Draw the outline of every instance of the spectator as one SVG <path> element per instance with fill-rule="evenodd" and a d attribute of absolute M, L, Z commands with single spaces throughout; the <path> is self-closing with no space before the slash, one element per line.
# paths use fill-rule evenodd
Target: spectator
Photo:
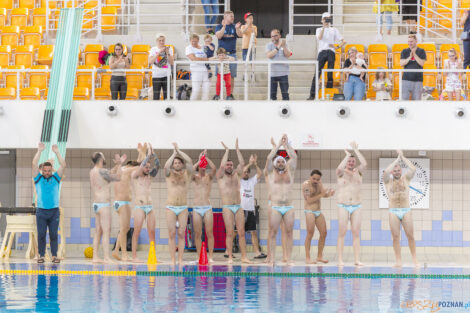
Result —
<path fill-rule="evenodd" d="M 233 24 L 234 20 L 234 15 L 232 11 L 224 11 L 224 17 L 220 25 L 217 25 L 216 30 L 216 36 L 219 40 L 218 44 L 218 48 L 224 48 L 227 54 L 235 60 L 237 59 L 236 54 L 236 41 L 238 37 L 242 37 L 241 27 L 241 23 L 239 22 L 235 25 Z M 231 82 L 231 89 L 233 92 L 234 86 L 234 79 L 237 75 L 237 64 L 233 63 L 234 64 L 230 64 Z"/>
<path fill-rule="evenodd" d="M 463 64 L 463 69 L 467 69 L 470 64 L 470 21 L 469 17 L 470 9 L 468 9 L 464 11 L 460 21 L 462 26 L 463 25 L 464 25 L 464 29 L 463 29 L 461 37 L 463 40 L 464 59 Z"/>
<path fill-rule="evenodd" d="M 387 32 L 388 35 L 391 35 L 391 33 L 393 22 L 392 16 L 393 12 L 398 12 L 398 5 L 397 5 L 395 0 L 376 0 L 375 4 L 373 8 L 373 12 L 376 13 L 377 15 L 377 25 L 379 26 L 380 32 L 379 40 L 382 40 L 383 36 L 383 32 L 382 28 L 383 22 L 383 16 L 385 16 Z M 378 2 L 380 2 L 380 14 L 377 14 L 378 13 Z"/>
<path fill-rule="evenodd" d="M 214 35 L 214 25 L 215 25 L 217 21 L 217 17 L 219 13 L 219 5 L 218 0 L 201 0 L 202 5 L 203 3 L 203 8 L 205 15 L 205 22 L 208 35 L 209 34 Z"/>
<path fill-rule="evenodd" d="M 204 38 L 204 43 L 205 43 L 204 47 L 204 51 L 208 59 L 213 57 L 214 55 L 215 50 L 215 46 L 212 41 L 212 36 L 208 34 L 206 34 Z M 210 64 L 206 64 L 206 68 L 208 69 L 209 73 L 209 80 L 212 76 L 212 73 Z"/>
<path fill-rule="evenodd" d="M 446 92 L 449 100 L 453 100 L 460 101 L 460 98 L 462 86 L 460 79 L 460 73 L 456 72 L 444 72 L 443 74 L 446 78 L 445 88 L 442 93 Z M 448 58 L 444 62 L 444 69 L 462 69 L 462 61 L 458 57 L 457 51 L 453 48 L 448 51 Z M 440 96 L 443 98 L 443 95 Z"/>
<path fill-rule="evenodd" d="M 251 35 L 254 34 L 254 44 L 253 48 L 255 47 L 256 43 L 257 32 L 257 28 L 253 23 L 253 14 L 249 12 L 247 13 L 246 13 L 244 17 L 245 21 L 245 25 L 241 26 L 241 31 L 243 36 L 242 39 L 242 57 L 245 62 L 248 53 L 249 43 L 250 43 Z M 254 58 L 253 54 L 254 48 L 253 50 L 250 59 L 251 60 L 255 59 Z"/>
<path fill-rule="evenodd" d="M 365 93 L 365 72 L 361 69 L 367 69 L 364 59 L 357 58 L 358 51 L 355 47 L 351 47 L 348 52 L 349 58 L 345 60 L 343 68 L 351 70 L 345 73 L 346 77 L 345 76 L 344 91 L 345 100 L 350 100 L 354 97 L 354 101 L 359 101 L 363 100 Z"/>
<path fill-rule="evenodd" d="M 417 30 L 416 27 L 418 12 L 418 0 L 402 0 L 402 20 L 406 22 L 409 26 L 409 32 L 412 34 L 416 34 Z M 420 4 L 421 6 L 421 0 L 420 2 L 419 0 Z"/>
<path fill-rule="evenodd" d="M 198 100 L 201 88 L 202 86 L 202 100 L 209 100 L 209 92 L 210 86 L 209 73 L 206 64 L 200 63 L 191 63 L 190 66 L 192 86 L 191 100 Z M 203 49 L 199 44 L 199 37 L 196 33 L 191 36 L 191 44 L 186 47 L 186 56 L 192 61 L 207 61 L 208 59 Z"/>
<path fill-rule="evenodd" d="M 271 75 L 270 98 L 272 100 L 277 100 L 277 86 L 279 82 L 283 100 L 289 100 L 289 96 L 288 92 L 289 86 L 288 80 L 289 70 L 289 64 L 276 64 L 275 61 L 287 61 L 292 54 L 286 43 L 285 39 L 281 39 L 280 31 L 274 28 L 271 32 L 271 37 L 272 41 L 266 45 L 266 56 L 275 63 L 271 65 Z"/>
<path fill-rule="evenodd" d="M 167 100 L 167 90 L 171 73 L 171 67 L 174 63 L 173 51 L 167 46 L 165 46 L 166 36 L 163 34 L 157 34 L 156 37 L 157 46 L 151 48 L 149 55 L 149 62 L 152 66 L 152 73 L 153 95 L 153 100 L 160 100 L 160 93 L 163 89 L 163 98 Z"/>
<path fill-rule="evenodd" d="M 112 72 L 110 83 L 110 85 L 112 100 L 117 100 L 119 95 L 119 100 L 125 100 L 126 96 L 127 88 L 126 74 L 124 70 L 130 68 L 131 61 L 129 57 L 124 54 L 123 46 L 120 42 L 114 45 L 114 52 L 111 57 L 109 61 L 109 65 Z"/>
<path fill-rule="evenodd" d="M 322 72 L 323 68 L 326 63 L 328 64 L 328 69 L 333 69 L 335 62 L 335 44 L 339 43 L 338 49 L 339 48 L 346 44 L 342 37 L 337 29 L 331 26 L 332 19 L 330 13 L 326 12 L 322 14 L 322 22 L 323 26 L 316 29 L 316 37 L 318 40 L 318 77 L 321 77 Z M 311 86 L 310 93 L 310 97 L 306 100 L 314 100 L 316 91 L 316 76 L 314 75 Z M 328 71 L 327 77 L 327 81 L 326 88 L 333 88 L 333 73 Z"/>
<path fill-rule="evenodd" d="M 227 94 L 226 100 L 234 100 L 234 97 L 232 96 L 231 81 L 230 77 L 231 77 L 230 73 L 231 69 L 229 63 L 224 63 L 223 68 L 223 78 L 225 82 L 226 92 L 226 96 Z M 225 48 L 217 48 L 217 55 L 209 60 L 225 61 L 225 62 L 234 60 L 234 58 L 226 54 Z M 213 98 L 213 100 L 219 100 L 220 98 L 221 81 L 221 77 L 220 73 L 217 73 L 216 94 Z"/>
<path fill-rule="evenodd" d="M 373 88 L 376 93 L 376 100 L 379 101 L 387 100 L 391 100 L 391 96 L 390 93 L 392 89 L 392 84 L 388 77 L 387 76 L 386 72 L 383 71 L 384 67 L 379 67 L 377 68 L 378 72 L 377 71 L 375 75 L 375 80 L 372 85 Z"/>
<path fill-rule="evenodd" d="M 422 49 L 417 46 L 417 37 L 413 34 L 408 35 L 408 40 L 409 48 L 404 49 L 401 53 L 400 62 L 400 66 L 404 67 L 404 69 L 417 69 L 422 70 L 424 64 L 426 60 L 426 52 Z M 412 100 L 421 100 L 421 98 L 423 87 L 423 72 L 404 72 L 402 78 L 402 91 L 401 100 L 409 100 L 410 93 L 412 97 Z"/>
<path fill-rule="evenodd" d="M 42 164 L 41 172 L 39 172 L 38 162 L 45 147 L 44 143 L 39 143 L 37 152 L 33 159 L 32 166 L 32 172 L 34 179 L 34 183 L 37 194 L 37 205 L 36 216 L 38 239 L 38 247 L 39 255 L 37 263 L 44 263 L 45 252 L 46 248 L 46 233 L 49 228 L 49 235 L 52 258 L 52 263 L 61 263 L 57 256 L 58 244 L 58 231 L 60 215 L 59 204 L 60 193 L 59 195 L 60 184 L 66 165 L 65 161 L 60 154 L 57 144 L 52 146 L 52 150 L 55 154 L 59 162 L 60 166 L 58 170 L 53 173 L 52 165 L 49 161 Z"/>

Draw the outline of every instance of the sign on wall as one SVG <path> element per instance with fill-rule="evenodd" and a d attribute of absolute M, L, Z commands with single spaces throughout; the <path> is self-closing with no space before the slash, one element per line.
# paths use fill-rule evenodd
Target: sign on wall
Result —
<path fill-rule="evenodd" d="M 421 158 L 410 158 L 409 160 L 416 166 L 416 172 L 410 184 L 410 189 L 409 193 L 410 199 L 410 204 L 411 208 L 429 208 L 430 178 L 430 160 Z M 385 169 L 396 159 L 394 158 L 379 158 L 379 180 L 380 184 L 379 189 L 379 208 L 389 208 L 388 197 L 383 181 L 383 174 Z M 399 162 L 403 170 L 402 174 L 404 175 L 408 169 L 406 165 L 402 162 Z"/>

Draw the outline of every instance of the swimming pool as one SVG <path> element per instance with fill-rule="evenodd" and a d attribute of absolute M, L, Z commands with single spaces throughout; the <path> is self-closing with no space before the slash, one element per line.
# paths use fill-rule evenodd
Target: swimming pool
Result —
<path fill-rule="evenodd" d="M 273 269 L 257 266 L 214 266 L 203 268 L 188 266 L 178 268 L 162 265 L 150 269 L 146 266 L 117 265 L 113 266 L 74 264 L 48 265 L 4 263 L 0 268 L 0 312 L 288 312 L 470 312 L 470 269 L 455 268 L 399 269 L 363 267 L 359 269 L 347 267 L 341 270 L 336 267 L 277 267 Z M 429 308 L 425 308 L 426 300 L 432 301 Z M 462 307 L 447 307 L 450 305 L 462 305 Z"/>

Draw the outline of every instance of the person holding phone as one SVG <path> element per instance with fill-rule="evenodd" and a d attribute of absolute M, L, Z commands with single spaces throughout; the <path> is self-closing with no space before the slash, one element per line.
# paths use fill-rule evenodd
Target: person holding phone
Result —
<path fill-rule="evenodd" d="M 124 53 L 124 49 L 122 43 L 117 43 L 114 48 L 114 52 L 111 57 L 109 63 L 110 68 L 112 72 L 110 84 L 111 94 L 112 100 L 118 100 L 118 95 L 120 100 L 125 100 L 126 96 L 127 89 L 127 85 L 125 69 L 129 68 L 131 63 L 130 58 Z"/>

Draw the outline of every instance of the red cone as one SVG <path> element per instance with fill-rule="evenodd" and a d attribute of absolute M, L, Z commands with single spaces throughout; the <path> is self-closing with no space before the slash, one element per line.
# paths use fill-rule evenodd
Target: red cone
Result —
<path fill-rule="evenodd" d="M 208 265 L 208 261 L 206 247 L 205 241 L 203 241 L 202 244 L 201 248 L 199 261 L 199 265 Z"/>

